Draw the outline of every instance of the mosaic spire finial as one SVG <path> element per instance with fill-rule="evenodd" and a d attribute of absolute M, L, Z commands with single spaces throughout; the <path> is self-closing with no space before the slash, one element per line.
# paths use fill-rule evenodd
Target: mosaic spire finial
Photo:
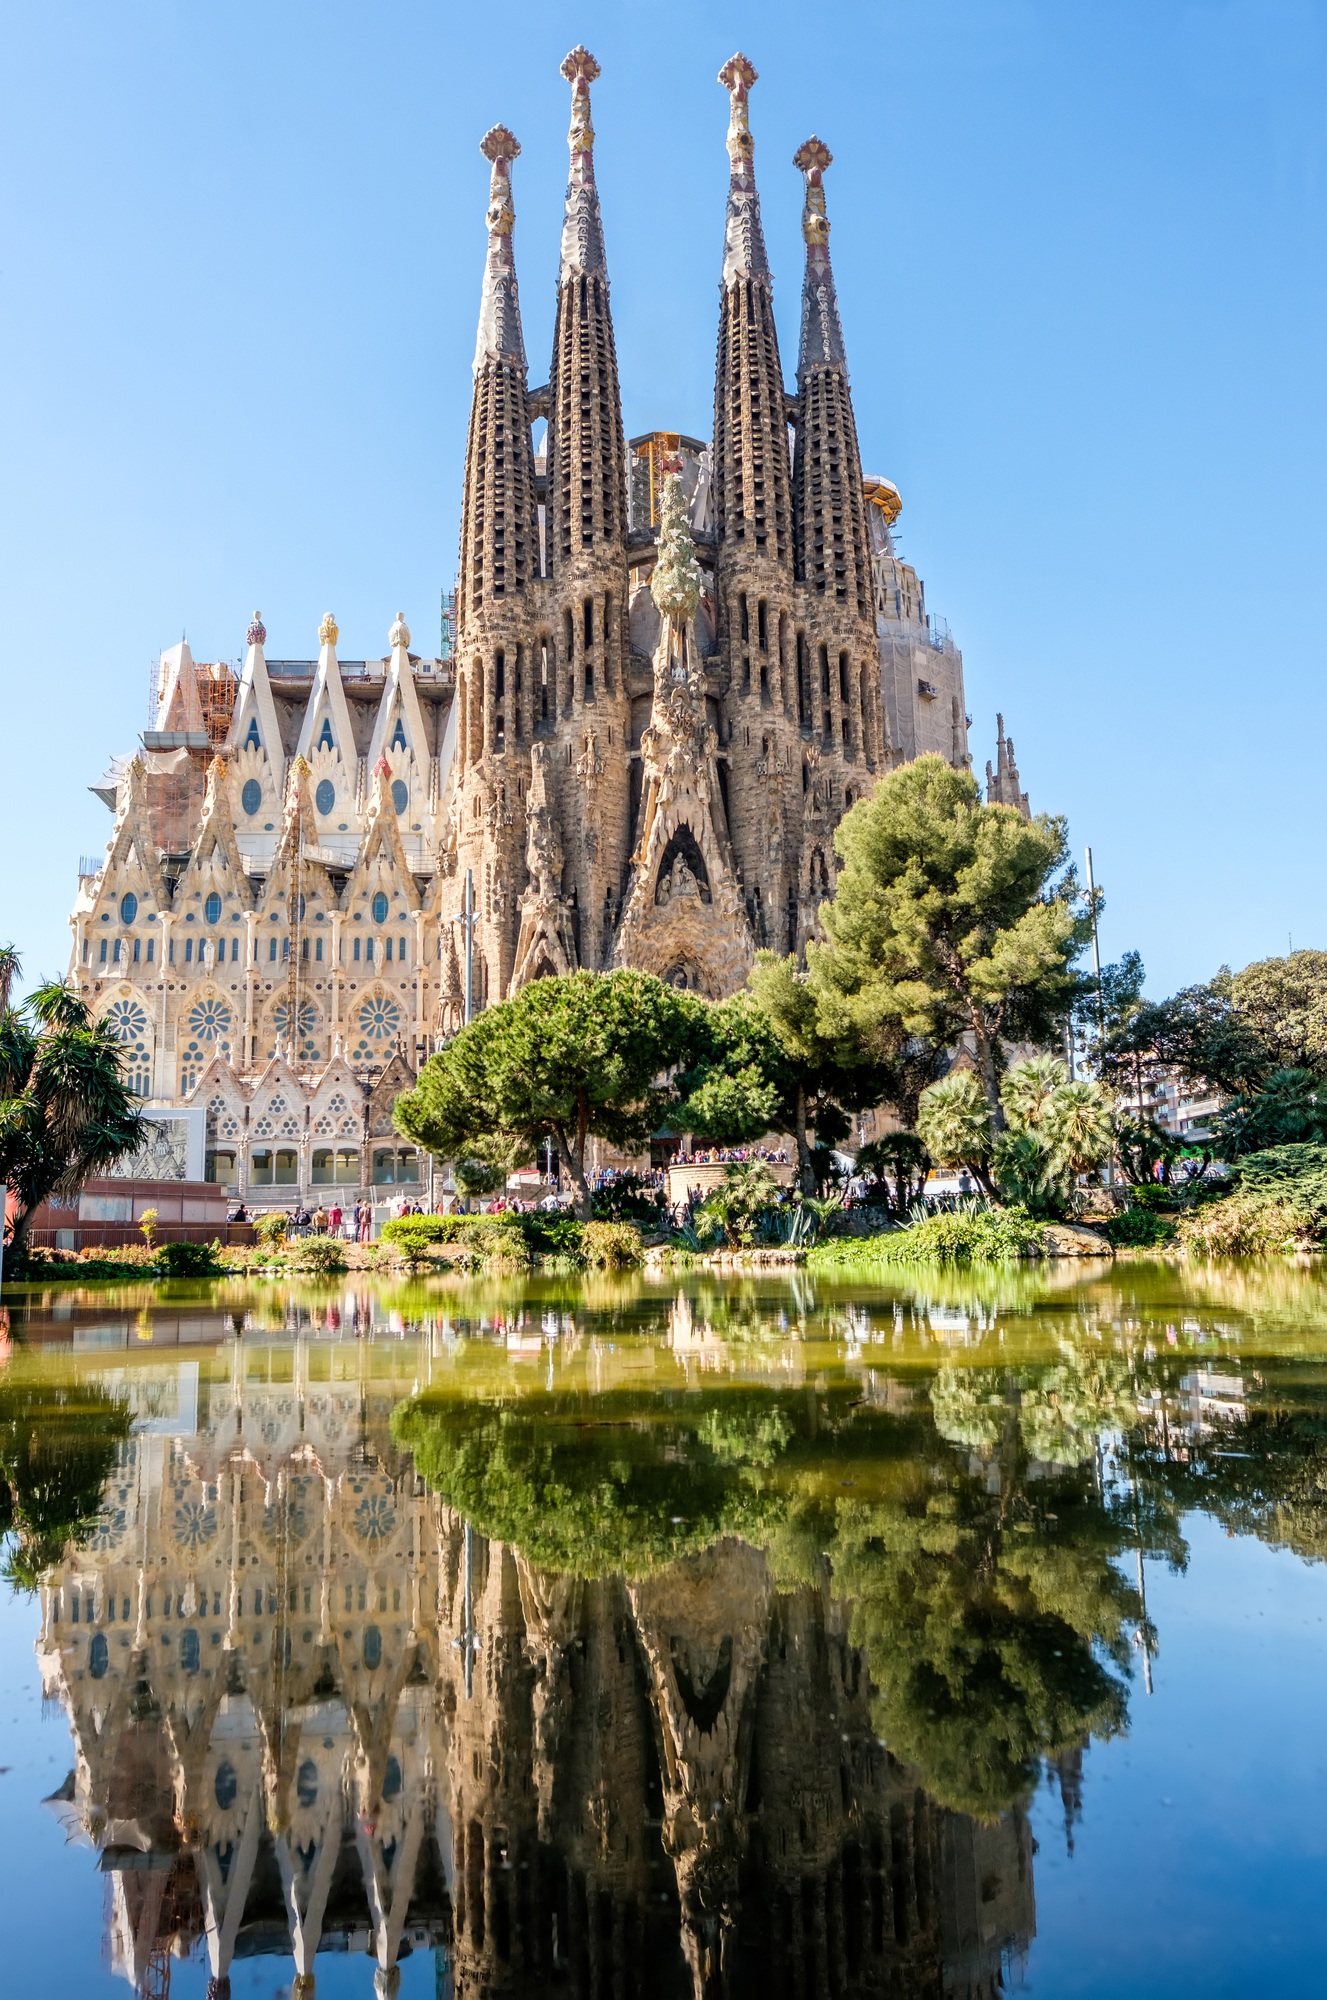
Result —
<path fill-rule="evenodd" d="M 799 381 L 805 371 L 818 366 L 846 367 L 846 356 L 829 253 L 829 225 L 822 178 L 833 157 L 826 144 L 813 135 L 795 153 L 792 163 L 803 173 L 805 185 L 802 231 L 806 247 L 798 370 Z"/>
<path fill-rule="evenodd" d="M 748 95 L 759 75 L 749 60 L 739 51 L 719 71 L 718 81 L 730 94 L 730 117 L 727 144 L 730 161 L 730 182 L 726 216 L 723 282 L 726 287 L 744 276 L 768 282 L 770 276 L 754 173 L 754 142 L 749 128 Z"/>
<path fill-rule="evenodd" d="M 561 283 L 583 272 L 605 271 L 605 253 L 593 158 L 594 132 L 591 118 L 590 83 L 602 73 L 596 59 L 581 45 L 570 51 L 559 68 L 572 87 L 571 119 L 568 135 L 570 161 L 561 252 Z"/>
<path fill-rule="evenodd" d="M 492 166 L 487 213 L 488 246 L 474 367 L 476 374 L 490 356 L 516 362 L 522 369 L 526 366 L 513 249 L 514 208 L 511 187 L 511 165 L 520 152 L 520 145 L 508 128 L 496 124 L 485 136 L 479 149 Z"/>

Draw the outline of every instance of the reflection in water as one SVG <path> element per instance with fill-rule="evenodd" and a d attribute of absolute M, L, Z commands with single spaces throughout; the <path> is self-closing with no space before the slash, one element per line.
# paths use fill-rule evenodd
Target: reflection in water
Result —
<path fill-rule="evenodd" d="M 1021 1805 L 988 1825 L 939 1808 L 877 1739 L 862 1658 L 827 1579 L 781 1586 L 766 1553 L 731 1537 L 631 1582 L 537 1570 L 518 1549 L 474 1535 L 392 1447 L 385 1420 L 404 1383 L 310 1376 L 301 1345 L 277 1382 L 245 1378 L 238 1346 L 229 1380 L 200 1383 L 193 1433 L 144 1428 L 122 1443 L 93 1532 L 43 1583 L 40 1655 L 45 1692 L 65 1704 L 74 1736 L 75 1769 L 51 1803 L 72 1833 L 94 1844 L 110 1885 L 111 1962 L 145 1992 L 163 1989 L 171 1955 L 202 1947 L 218 1994 L 237 1955 L 291 1952 L 301 1994 L 310 1995 L 318 1950 L 369 1951 L 379 1995 L 395 1991 L 398 1961 L 412 1949 L 443 1947 L 456 1993 L 676 1994 L 724 1990 L 988 1994 L 1033 1933 L 1030 1837 Z"/>
<path fill-rule="evenodd" d="M 1193 1507 L 1306 1556 L 1327 1552 L 1327 1411 L 1306 1341 L 1304 1285 L 1274 1286 L 1255 1325 L 1244 1279 L 1179 1299 L 1172 1279 L 1122 1273 L 1065 1286 L 1005 1273 L 852 1300 L 831 1288 L 689 1284 L 678 1297 L 621 1285 L 347 1295 L 335 1305 L 276 1292 L 224 1301 L 246 1338 L 161 1359 L 96 1352 L 76 1364 L 18 1356 L 0 1392 L 0 1467 L 21 1532 L 19 1578 L 40 1573 L 42 1682 L 70 1718 L 75 1768 L 49 1805 L 107 1878 L 110 1961 L 145 1994 L 167 1990 L 173 1956 L 197 1951 L 221 1995 L 237 1958 L 293 1957 L 297 2000 L 310 2000 L 318 1952 L 367 1952 L 377 1995 L 394 1994 L 408 1953 L 435 1952 L 440 1993 L 995 1997 L 1036 1931 L 1028 1802 L 1043 1777 L 1058 1786 L 1069 1838 L 1080 1808 L 1085 1744 L 1126 1727 L 1130 1665 L 1156 1647 L 1141 1596 L 1144 1554 L 1183 1566 L 1182 1512 Z M 262 1321 L 298 1334 L 284 1347 L 254 1339 Z M 117 1324 L 131 1349 L 140 1330 L 134 1301 Z"/>

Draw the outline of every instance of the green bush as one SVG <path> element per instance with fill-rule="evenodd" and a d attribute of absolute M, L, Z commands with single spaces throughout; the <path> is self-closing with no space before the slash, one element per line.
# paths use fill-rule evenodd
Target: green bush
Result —
<path fill-rule="evenodd" d="M 582 1226 L 581 1261 L 590 1268 L 626 1268 L 640 1264 L 644 1255 L 640 1231 L 629 1223 L 592 1220 Z"/>
<path fill-rule="evenodd" d="M 1041 1254 L 1044 1246 L 1041 1228 L 1031 1217 L 1016 1209 L 983 1208 L 974 1202 L 968 1207 L 929 1216 L 907 1227 L 872 1238 L 836 1240 L 813 1248 L 807 1260 L 812 1269 L 828 1273 L 879 1263 L 992 1263 Z"/>
<path fill-rule="evenodd" d="M 1327 1218 L 1327 1145 L 1301 1142 L 1284 1144 L 1246 1155 L 1239 1160 L 1233 1171 L 1235 1186 L 1243 1192 L 1274 1195 L 1290 1200 L 1319 1219 Z"/>
<path fill-rule="evenodd" d="M 276 1211 L 264 1215 L 253 1225 L 259 1242 L 270 1248 L 278 1248 L 284 1242 L 289 1218 L 284 1212 Z"/>
<path fill-rule="evenodd" d="M 218 1253 L 219 1246 L 189 1242 L 175 1242 L 161 1245 L 155 1254 L 154 1267 L 158 1275 L 169 1278 L 203 1277 L 217 1275 L 222 1268 Z"/>
<path fill-rule="evenodd" d="M 1145 1207 L 1131 1203 L 1126 1209 L 1111 1216 L 1100 1224 L 1101 1232 L 1115 1248 L 1144 1248 L 1153 1247 L 1170 1241 L 1175 1233 L 1174 1223 Z"/>
<path fill-rule="evenodd" d="M 423 1215 L 410 1215 L 391 1218 L 384 1224 L 380 1233 L 381 1240 L 399 1251 L 408 1263 L 421 1263 L 427 1261 L 429 1250 L 434 1246 L 451 1239 L 447 1227 L 452 1218 Z"/>
<path fill-rule="evenodd" d="M 1176 1231 L 1177 1245 L 1190 1254 L 1209 1257 L 1264 1255 L 1312 1247 L 1317 1237 L 1314 1219 L 1305 1208 L 1284 1197 L 1252 1191 L 1234 1193 L 1221 1200 L 1208 1203 L 1179 1219 Z"/>
<path fill-rule="evenodd" d="M 313 1235 L 296 1241 L 288 1250 L 287 1261 L 292 1268 L 318 1273 L 331 1274 L 345 1271 L 348 1267 L 342 1246 L 336 1239 L 323 1235 Z"/>

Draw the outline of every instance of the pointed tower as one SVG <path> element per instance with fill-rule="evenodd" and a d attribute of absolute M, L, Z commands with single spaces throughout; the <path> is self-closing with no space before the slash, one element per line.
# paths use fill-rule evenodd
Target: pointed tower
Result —
<path fill-rule="evenodd" d="M 818 753 L 804 796 L 803 852 L 798 947 L 815 931 L 818 907 L 834 878 L 833 828 L 840 814 L 872 787 L 885 753 L 879 650 L 876 638 L 863 479 L 843 339 L 831 265 L 823 177 L 833 155 L 814 135 L 793 156 L 806 184 L 802 223 L 806 254 L 802 298 L 793 478 L 797 629 L 798 702 L 805 736 Z"/>
<path fill-rule="evenodd" d="M 549 767 L 558 789 L 551 807 L 565 829 L 583 826 L 589 837 L 568 844 L 564 894 L 579 964 L 595 969 L 607 963 L 625 878 L 628 840 L 630 703 L 626 686 L 627 534 L 626 454 L 604 243 L 594 165 L 590 86 L 601 70 L 589 51 L 578 46 L 563 60 L 561 72 L 571 85 L 570 156 L 548 408 L 546 542 L 550 580 L 549 629 L 535 634 L 529 689 L 531 734 L 559 738 L 562 750 Z"/>
<path fill-rule="evenodd" d="M 539 580 L 539 551 L 529 396 L 512 241 L 511 165 L 521 149 L 509 130 L 495 125 L 480 146 L 491 165 L 487 254 L 474 367 L 474 387 L 467 448 L 457 600 L 457 745 L 451 768 L 447 862 L 462 883 L 467 866 L 475 875 L 477 993 L 483 1001 L 505 992 L 514 955 L 518 914 L 514 887 L 521 879 L 528 738 L 521 711 L 528 671 L 526 659 Z"/>
<path fill-rule="evenodd" d="M 719 776 L 740 891 L 756 944 L 781 950 L 792 949 L 788 912 L 796 891 L 800 794 L 793 622 L 793 544 L 788 409 L 773 313 L 772 284 L 761 223 L 747 100 L 758 73 L 739 53 L 718 74 L 731 99 L 727 145 L 730 163 L 716 376 L 713 454 L 716 527 L 716 690 L 722 701 Z"/>

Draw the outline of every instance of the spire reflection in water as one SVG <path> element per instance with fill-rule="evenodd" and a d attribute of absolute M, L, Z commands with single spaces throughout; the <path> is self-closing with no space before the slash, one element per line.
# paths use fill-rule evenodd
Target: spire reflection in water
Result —
<path fill-rule="evenodd" d="M 366 1953 L 363 1990 L 391 1994 L 412 1954 L 435 1953 L 441 1990 L 478 1994 L 995 1994 L 1036 1933 L 1028 1804 L 1039 1781 L 1058 1785 L 1069 1839 L 1082 1806 L 1084 1745 L 1126 1727 L 1131 1667 L 1156 1645 L 1136 1586 L 1140 1553 L 1183 1563 L 1180 1508 L 1202 1507 L 1243 1533 L 1316 1554 L 1323 1544 L 1314 1384 L 1278 1376 L 1277 1330 L 1259 1344 L 1219 1303 L 1185 1337 L 1232 1350 L 1196 1363 L 1127 1292 L 1104 1284 L 1057 1315 L 1054 1342 L 983 1292 L 849 1304 L 812 1288 L 698 1285 L 678 1292 L 475 1296 L 417 1336 L 399 1306 L 364 1321 L 393 1339 L 244 1341 L 162 1360 L 15 1356 L 0 1401 L 19 1537 L 10 1573 L 40 1583 L 43 1687 L 69 1715 L 75 1766 L 50 1805 L 107 1879 L 110 1962 L 143 1993 L 163 1992 L 181 1955 L 202 1958 L 218 1995 L 242 1958 L 280 1956 L 306 2000 L 329 1953 Z"/>

